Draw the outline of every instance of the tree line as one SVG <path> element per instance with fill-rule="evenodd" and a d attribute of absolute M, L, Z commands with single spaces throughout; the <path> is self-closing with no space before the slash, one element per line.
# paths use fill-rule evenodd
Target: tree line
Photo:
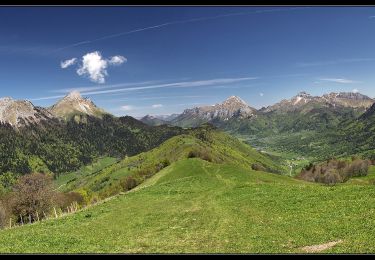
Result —
<path fill-rule="evenodd" d="M 125 117 L 117 118 L 107 115 L 101 119 L 89 117 L 84 122 L 77 122 L 73 119 L 67 122 L 51 121 L 22 128 L 17 131 L 8 125 L 0 125 L 0 175 L 9 172 L 18 175 L 34 172 L 59 174 L 76 170 L 82 166 L 90 163 L 96 158 L 100 156 L 107 156 L 123 158 L 126 155 L 131 156 L 151 149 L 157 146 L 169 138 L 178 134 L 182 133 L 182 129 L 177 127 L 159 126 L 156 127 L 148 126 L 137 120 L 131 117 Z"/>
<path fill-rule="evenodd" d="M 364 160 L 357 157 L 352 157 L 351 160 L 346 160 L 330 159 L 325 162 L 316 164 L 311 163 L 303 168 L 297 178 L 302 179 L 307 181 L 323 183 L 329 185 L 333 185 L 337 183 L 342 183 L 347 181 L 353 177 L 366 176 L 368 173 L 369 167 L 371 164 L 371 160 Z"/>

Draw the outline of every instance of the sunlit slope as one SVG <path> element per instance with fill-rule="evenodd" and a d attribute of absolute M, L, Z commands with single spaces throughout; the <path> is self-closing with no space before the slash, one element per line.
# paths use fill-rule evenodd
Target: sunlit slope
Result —
<path fill-rule="evenodd" d="M 173 137 L 166 141 L 156 148 L 150 151 L 139 154 L 135 156 L 126 158 L 112 165 L 91 174 L 83 175 L 79 175 L 72 173 L 67 176 L 62 176 L 65 182 L 58 179 L 58 186 L 62 191 L 84 190 L 90 193 L 94 193 L 103 198 L 116 194 L 121 189 L 120 182 L 128 176 L 132 176 L 137 179 L 139 183 L 156 174 L 159 170 L 176 161 L 190 157 L 194 157 L 221 164 L 226 163 L 232 163 L 250 169 L 253 164 L 261 165 L 268 172 L 280 173 L 288 171 L 278 163 L 266 155 L 259 153 L 248 145 L 225 133 L 206 126 L 201 128 L 189 130 L 189 133 Z"/>
<path fill-rule="evenodd" d="M 343 242 L 323 252 L 375 252 L 375 244 L 373 237 L 375 230 L 375 190 L 373 185 L 348 184 L 329 187 L 304 182 L 274 174 L 254 171 L 229 164 L 214 164 L 196 158 L 182 160 L 174 163 L 143 183 L 140 187 L 126 194 L 118 196 L 107 202 L 67 217 L 0 232 L 0 252 L 48 252 L 52 253 L 83 252 L 122 252 L 132 253 L 149 252 L 188 253 L 197 252 L 201 253 L 212 252 L 224 253 L 237 252 L 303 252 L 302 247 L 341 240 Z"/>

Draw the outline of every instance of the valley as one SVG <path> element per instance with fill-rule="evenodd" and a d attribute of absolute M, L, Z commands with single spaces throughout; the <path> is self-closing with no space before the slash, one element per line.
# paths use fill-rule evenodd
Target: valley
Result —
<path fill-rule="evenodd" d="M 54 218 L 53 210 L 43 219 L 23 225 L 22 214 L 26 218 L 34 212 L 8 215 L 3 220 L 4 230 L 0 231 L 0 252 L 5 253 L 63 253 L 86 253 L 90 252 L 109 253 L 123 252 L 134 253 L 247 253 L 306 253 L 321 247 L 324 253 L 353 252 L 375 252 L 375 245 L 372 241 L 374 201 L 375 168 L 371 164 L 374 154 L 371 139 L 373 100 L 361 95 L 331 94 L 322 97 L 340 97 L 327 101 L 303 93 L 268 108 L 257 110 L 249 106 L 242 99 L 232 96 L 221 104 L 210 107 L 187 109 L 183 114 L 160 118 L 151 115 L 139 121 L 131 117 L 114 117 L 74 91 L 49 109 L 50 116 L 42 121 L 22 121 L 22 113 L 15 122 L 4 118 L 0 129 L 7 144 L 2 146 L 2 153 L 13 154 L 14 160 L 0 160 L 3 171 L 2 197 L 12 196 L 12 184 L 36 171 L 53 177 L 53 191 L 59 199 L 53 209 L 58 208 L 62 217 Z M 339 181 L 332 171 L 339 171 L 331 167 L 314 177 L 319 183 L 300 179 L 312 167 L 320 167 L 333 158 L 339 158 L 337 165 L 345 165 L 346 169 L 339 172 L 351 177 Z M 69 213 L 69 204 L 78 202 L 79 211 Z M 6 223 L 10 217 L 13 227 L 9 228 Z M 359 162 L 364 169 L 354 169 Z"/>
<path fill-rule="evenodd" d="M 135 5 L 106 3 L 103 7 L 92 5 L 75 7 L 70 5 L 0 6 L 0 255 L 52 255 L 113 254 L 122 255 L 173 254 L 177 255 L 254 254 L 284 255 L 327 254 L 375 254 L 375 65 L 374 46 L 375 6 L 253 5 L 216 5 L 211 7 L 194 5 Z"/>

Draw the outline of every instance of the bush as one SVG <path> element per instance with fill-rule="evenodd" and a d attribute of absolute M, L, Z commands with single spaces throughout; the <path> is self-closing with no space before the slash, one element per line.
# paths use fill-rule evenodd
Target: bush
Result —
<path fill-rule="evenodd" d="M 77 190 L 76 189 L 76 193 L 78 193 L 80 197 L 81 196 L 83 200 L 82 205 L 86 205 L 90 204 L 90 202 L 92 198 L 92 192 L 90 190 L 86 190 L 86 189 L 81 188 Z"/>
<path fill-rule="evenodd" d="M 267 171 L 265 167 L 262 165 L 258 163 L 253 163 L 251 166 L 252 169 L 256 171 Z"/>
<path fill-rule="evenodd" d="M 40 214 L 43 212 L 47 213 L 52 209 L 55 195 L 55 193 L 53 190 L 52 178 L 48 176 L 37 173 L 32 174 L 28 174 L 21 177 L 14 186 L 12 195 L 11 196 L 11 205 L 10 205 L 14 215 L 18 217 L 21 216 L 28 219 L 30 215 L 32 221 L 36 219 L 36 213 Z"/>
<path fill-rule="evenodd" d="M 326 184 L 329 185 L 336 185 L 334 184 L 338 183 L 342 182 L 342 178 L 337 171 L 338 170 L 332 169 L 328 169 L 330 170 L 327 170 L 322 178 L 321 182 Z"/>
<path fill-rule="evenodd" d="M 356 160 L 352 162 L 349 168 L 349 172 L 351 175 L 352 176 L 366 176 L 368 173 L 369 165 L 370 165 L 369 161 L 365 160 L 356 159 Z"/>
<path fill-rule="evenodd" d="M 306 171 L 310 171 L 313 167 L 314 166 L 313 163 L 310 162 L 308 166 L 307 164 L 304 168 Z"/>
<path fill-rule="evenodd" d="M 75 202 L 79 204 L 77 205 L 84 205 L 84 198 L 80 193 L 74 192 L 71 192 L 67 193 L 60 193 L 56 194 L 55 201 L 58 207 L 62 208 L 64 210 L 69 206 L 70 206 Z"/>
<path fill-rule="evenodd" d="M 153 168 L 155 167 L 145 167 L 147 168 L 143 168 L 137 171 L 136 174 L 137 175 L 144 178 L 145 179 L 152 177 L 157 171 L 158 170 Z"/>
<path fill-rule="evenodd" d="M 127 178 L 122 181 L 121 180 L 121 185 L 124 191 L 128 191 L 136 187 L 137 186 L 137 182 L 132 176 L 128 176 Z"/>
<path fill-rule="evenodd" d="M 188 154 L 188 158 L 199 158 L 206 161 L 211 162 L 213 161 L 213 159 L 209 150 L 205 148 L 204 149 L 196 150 L 191 150 Z"/>
<path fill-rule="evenodd" d="M 315 165 L 311 164 L 303 168 L 301 172 L 298 177 L 299 178 L 304 180 L 309 181 L 324 183 L 329 185 L 333 185 L 333 184 L 347 181 L 349 178 L 359 176 L 367 176 L 370 164 L 370 160 L 363 160 L 356 157 L 352 157 L 352 161 L 350 162 L 342 160 L 332 159 L 322 163 Z"/>

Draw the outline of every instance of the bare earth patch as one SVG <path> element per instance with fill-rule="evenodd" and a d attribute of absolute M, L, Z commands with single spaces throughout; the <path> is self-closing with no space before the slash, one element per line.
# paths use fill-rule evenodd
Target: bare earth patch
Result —
<path fill-rule="evenodd" d="M 341 240 L 337 240 L 339 241 L 334 241 L 323 244 L 308 246 L 306 246 L 301 248 L 302 250 L 308 253 L 313 253 L 320 252 L 324 250 L 329 249 L 338 244 L 344 242 Z"/>

